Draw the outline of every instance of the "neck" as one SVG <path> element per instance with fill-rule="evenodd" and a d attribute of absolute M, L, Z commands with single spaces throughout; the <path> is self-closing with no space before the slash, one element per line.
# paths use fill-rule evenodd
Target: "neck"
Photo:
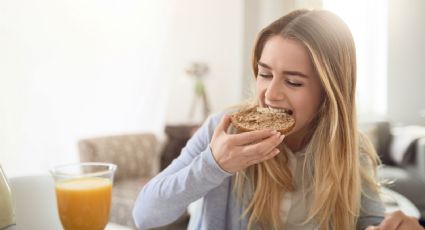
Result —
<path fill-rule="evenodd" d="M 302 140 L 298 139 L 300 138 L 295 137 L 292 135 L 289 136 L 285 138 L 285 143 L 288 148 L 293 152 L 295 153 L 303 149 Z"/>
<path fill-rule="evenodd" d="M 311 137 L 309 135 L 309 128 L 306 128 L 306 127 L 294 133 L 292 133 L 286 137 L 285 138 L 285 143 L 288 148 L 292 150 L 291 151 L 295 153 L 300 151 L 304 149 L 309 141 Z"/>

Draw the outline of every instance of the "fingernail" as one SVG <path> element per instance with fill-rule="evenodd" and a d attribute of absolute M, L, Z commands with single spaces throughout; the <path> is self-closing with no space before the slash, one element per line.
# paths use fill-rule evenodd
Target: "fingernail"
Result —
<path fill-rule="evenodd" d="M 271 133 L 271 134 L 276 135 L 278 132 L 276 130 L 272 130 Z"/>
<path fill-rule="evenodd" d="M 366 230 L 378 230 L 379 228 L 374 226 L 370 226 L 365 229 Z"/>
<path fill-rule="evenodd" d="M 285 135 L 281 135 L 280 138 L 280 142 L 282 142 L 285 137 Z"/>
<path fill-rule="evenodd" d="M 281 152 L 280 151 L 279 149 L 275 149 L 273 152 L 273 154 L 277 154 Z"/>

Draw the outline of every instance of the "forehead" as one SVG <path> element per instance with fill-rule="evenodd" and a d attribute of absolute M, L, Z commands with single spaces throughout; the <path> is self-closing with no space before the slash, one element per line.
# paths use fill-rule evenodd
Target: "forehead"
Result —
<path fill-rule="evenodd" d="M 274 69 L 291 70 L 295 70 L 302 71 L 308 74 L 313 74 L 313 66 L 310 57 L 306 48 L 301 42 L 291 39 L 284 38 L 280 36 L 274 36 L 267 40 L 265 44 L 261 54 L 260 61 L 266 64 Z"/>

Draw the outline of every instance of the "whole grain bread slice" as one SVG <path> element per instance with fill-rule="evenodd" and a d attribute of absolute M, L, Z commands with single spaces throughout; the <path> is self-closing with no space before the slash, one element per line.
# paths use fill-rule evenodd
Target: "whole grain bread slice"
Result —
<path fill-rule="evenodd" d="M 272 109 L 266 108 L 254 107 L 250 107 L 250 108 L 242 110 L 231 115 L 231 121 L 234 127 L 240 132 L 245 132 L 264 129 L 270 128 L 278 131 L 283 134 L 287 134 L 293 129 L 295 125 L 295 121 L 294 117 L 290 115 L 287 111 L 277 111 Z"/>

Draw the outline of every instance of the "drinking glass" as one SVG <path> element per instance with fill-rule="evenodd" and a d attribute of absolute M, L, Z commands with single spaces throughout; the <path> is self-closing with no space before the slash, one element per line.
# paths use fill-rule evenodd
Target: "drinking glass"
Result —
<path fill-rule="evenodd" d="M 11 229 L 14 225 L 15 227 L 15 215 L 14 208 L 12 203 L 12 199 L 11 190 L 9 186 L 7 178 L 2 169 L 1 165 L 0 164 L 0 228 L 1 230 L 5 229 Z"/>
<path fill-rule="evenodd" d="M 111 203 L 111 199 L 113 179 L 114 174 L 116 170 L 116 165 L 108 163 L 88 162 L 86 163 L 79 163 L 56 166 L 50 171 L 54 179 L 58 210 L 62 225 L 65 230 L 103 230 L 108 223 Z"/>

